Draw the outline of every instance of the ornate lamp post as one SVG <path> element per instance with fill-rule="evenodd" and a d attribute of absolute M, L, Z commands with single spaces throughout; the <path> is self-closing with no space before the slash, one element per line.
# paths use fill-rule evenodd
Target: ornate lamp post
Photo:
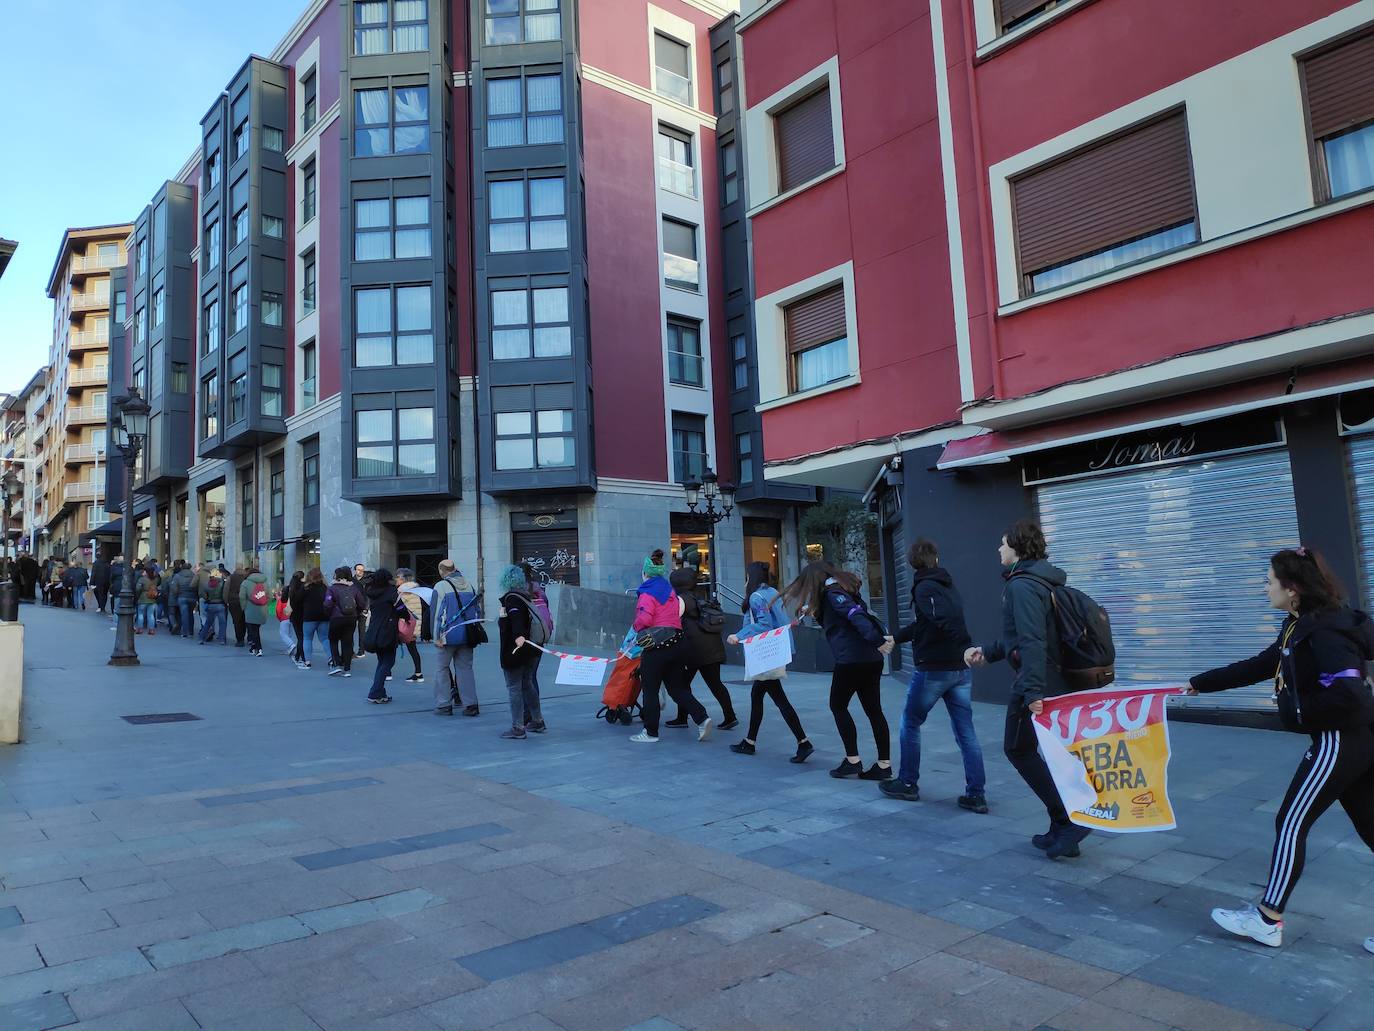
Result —
<path fill-rule="evenodd" d="M 3 498 L 4 538 L 4 554 L 7 578 L 12 577 L 8 570 L 13 558 L 11 551 L 11 531 L 10 527 L 12 500 L 20 491 L 20 482 L 13 469 L 7 469 L 0 481 L 0 494 Z"/>
<path fill-rule="evenodd" d="M 115 644 L 109 661 L 109 665 L 122 666 L 138 665 L 139 661 L 134 644 L 135 585 L 133 563 L 134 533 L 132 501 L 133 473 L 147 434 L 150 409 L 136 387 L 131 387 L 127 396 L 114 402 L 119 412 L 119 419 L 113 426 L 113 446 L 123 459 L 125 467 L 125 505 L 123 531 L 124 572 L 116 602 L 117 626 Z"/>
<path fill-rule="evenodd" d="M 710 594 L 714 601 L 717 591 L 717 558 L 715 548 L 715 526 L 720 522 L 729 518 L 735 506 L 735 487 L 730 484 L 720 484 L 716 473 L 708 468 L 704 471 L 701 481 L 689 480 L 683 484 L 686 502 L 690 514 L 700 523 L 705 526 L 708 537 L 708 551 L 710 563 Z"/>

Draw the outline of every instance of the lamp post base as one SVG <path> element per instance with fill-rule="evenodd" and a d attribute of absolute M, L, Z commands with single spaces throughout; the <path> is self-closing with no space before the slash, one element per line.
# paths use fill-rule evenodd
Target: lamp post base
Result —
<path fill-rule="evenodd" d="M 113 666 L 136 666 L 141 664 L 139 657 L 135 654 L 115 654 L 110 657 L 107 664 Z"/>

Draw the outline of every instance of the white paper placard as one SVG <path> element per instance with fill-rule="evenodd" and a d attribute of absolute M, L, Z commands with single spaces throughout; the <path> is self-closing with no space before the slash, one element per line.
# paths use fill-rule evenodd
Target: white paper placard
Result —
<path fill-rule="evenodd" d="M 584 686 L 600 686 L 609 664 L 606 660 L 583 656 L 563 655 L 560 660 L 555 682 L 561 685 Z"/>
<path fill-rule="evenodd" d="M 753 677 L 788 665 L 792 657 L 792 642 L 789 628 L 783 628 L 779 631 L 772 631 L 742 640 L 745 655 L 746 677 Z"/>

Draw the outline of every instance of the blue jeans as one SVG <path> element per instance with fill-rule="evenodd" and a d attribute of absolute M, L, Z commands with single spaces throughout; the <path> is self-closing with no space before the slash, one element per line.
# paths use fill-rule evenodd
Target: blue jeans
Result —
<path fill-rule="evenodd" d="M 221 602 L 206 602 L 203 606 L 202 629 L 199 640 L 204 643 L 213 632 L 221 643 L 226 642 L 226 622 L 227 612 L 225 604 Z"/>
<path fill-rule="evenodd" d="M 179 633 L 184 637 L 191 637 L 195 635 L 194 616 L 196 602 L 190 598 L 179 598 L 177 603 L 180 617 Z"/>
<path fill-rule="evenodd" d="M 317 638 L 324 649 L 328 653 L 329 645 L 328 637 L 329 625 L 328 621 L 304 621 L 302 625 L 302 640 L 301 645 L 304 661 L 308 663 L 311 659 L 312 649 L 312 641 Z"/>
<path fill-rule="evenodd" d="M 156 626 L 156 603 L 140 602 L 136 604 L 135 621 L 135 629 L 141 629 L 154 630 Z"/>
<path fill-rule="evenodd" d="M 80 610 L 84 608 L 84 602 L 87 591 L 87 587 L 79 585 L 73 588 L 74 602 L 74 608 Z"/>
<path fill-rule="evenodd" d="M 985 776 L 982 752 L 975 732 L 971 702 L 972 677 L 970 671 L 922 671 L 918 669 L 913 672 L 901 721 L 900 732 L 900 764 L 898 776 L 901 781 L 912 784 L 918 782 L 920 763 L 920 728 L 937 702 L 943 698 L 956 740 L 962 753 L 968 795 L 983 795 L 985 790 Z"/>

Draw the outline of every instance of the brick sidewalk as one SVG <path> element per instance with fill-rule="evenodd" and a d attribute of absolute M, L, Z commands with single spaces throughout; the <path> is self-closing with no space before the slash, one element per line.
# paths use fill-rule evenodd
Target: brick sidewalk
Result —
<path fill-rule="evenodd" d="M 1000 711 L 976 706 L 989 772 L 990 816 L 957 810 L 962 767 L 943 718 L 927 723 L 921 804 L 881 800 L 872 784 L 830 780 L 838 749 L 821 677 L 791 677 L 788 688 L 819 751 L 806 767 L 785 763 L 791 741 L 775 712 L 768 711 L 757 757 L 731 755 L 721 734 L 701 746 L 687 733 L 646 748 L 593 718 L 595 699 L 543 676 L 549 734 L 516 743 L 496 739 L 508 716 L 492 649 L 478 653 L 483 715 L 475 720 L 430 715 L 430 685 L 408 686 L 402 656 L 391 707 L 365 705 L 370 660 L 348 681 L 297 670 L 278 654 L 252 661 L 240 650 L 139 637 L 144 667 L 114 671 L 103 665 L 114 636 L 97 616 L 28 607 L 27 744 L 0 751 L 0 1028 L 346 1028 L 1003 1028 L 1369 1028 L 1374 962 L 1358 945 L 1374 928 L 1374 861 L 1338 811 L 1318 823 L 1281 951 L 1224 938 L 1206 918 L 1211 905 L 1257 894 L 1272 836 L 1272 816 L 1303 743 L 1292 735 L 1176 724 L 1171 782 L 1181 830 L 1167 834 L 1089 838 L 1080 860 L 1048 862 L 1025 841 L 1044 819 L 999 753 Z M 120 716 L 184 711 L 199 721 L 134 726 Z M 889 681 L 884 692 L 894 731 L 903 685 Z"/>

